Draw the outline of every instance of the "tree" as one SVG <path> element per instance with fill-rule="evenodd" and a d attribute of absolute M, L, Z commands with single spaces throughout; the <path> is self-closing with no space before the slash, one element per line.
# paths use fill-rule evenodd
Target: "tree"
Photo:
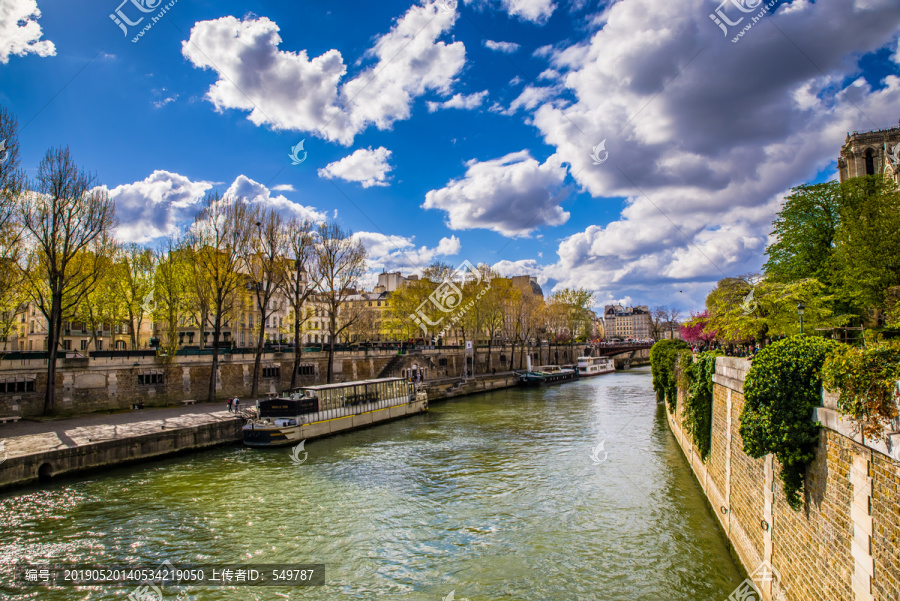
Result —
<path fill-rule="evenodd" d="M 342 305 L 355 290 L 366 266 L 366 252 L 362 243 L 335 223 L 322 223 L 318 228 L 318 238 L 315 250 L 318 288 L 326 308 L 328 321 L 329 343 L 327 374 L 327 383 L 333 383 L 334 346 L 339 334 L 354 323 L 359 314 L 339 316 Z"/>
<path fill-rule="evenodd" d="M 485 267 L 482 272 L 489 283 L 489 288 L 481 298 L 484 320 L 484 329 L 488 345 L 487 373 L 491 372 L 493 367 L 492 360 L 492 348 L 494 339 L 503 331 L 508 313 L 509 303 L 513 289 L 511 279 L 496 279 L 498 274 Z"/>
<path fill-rule="evenodd" d="M 272 300 L 278 290 L 282 289 L 288 277 L 288 267 L 283 256 L 288 248 L 287 233 L 283 218 L 273 208 L 262 212 L 251 237 L 249 252 L 244 259 L 244 269 L 249 278 L 249 284 L 260 315 L 251 390 L 251 398 L 257 396 L 266 324 L 274 311 Z"/>
<path fill-rule="evenodd" d="M 662 338 L 662 333 L 666 323 L 669 319 L 669 315 L 670 309 L 666 306 L 657 306 L 652 309 L 650 314 L 651 318 L 651 336 L 655 342 Z"/>
<path fill-rule="evenodd" d="M 803 185 L 793 188 L 791 194 L 786 197 L 784 205 L 773 224 L 773 235 L 777 240 L 765 250 L 769 257 L 764 269 L 768 279 L 780 282 L 788 282 L 811 278 L 830 284 L 831 262 L 836 232 L 840 222 L 841 188 L 837 181 L 811 185 Z"/>
<path fill-rule="evenodd" d="M 206 284 L 210 293 L 210 313 L 212 317 L 213 337 L 212 362 L 207 402 L 214 402 L 216 398 L 216 387 L 219 358 L 219 343 L 224 325 L 233 314 L 239 290 L 246 281 L 246 276 L 240 270 L 241 262 L 250 249 L 254 225 L 258 218 L 258 212 L 242 199 L 224 199 L 217 193 L 207 193 L 200 211 L 195 219 L 191 236 L 192 259 L 198 270 L 197 274 Z"/>
<path fill-rule="evenodd" d="M 121 298 L 113 258 L 109 256 L 100 266 L 100 276 L 94 286 L 89 289 L 75 309 L 74 318 L 89 327 L 91 333 L 88 346 L 96 350 L 101 350 L 98 344 L 98 335 L 102 333 L 104 324 L 113 324 L 121 322 L 126 314 L 126 310 Z"/>
<path fill-rule="evenodd" d="M 173 238 L 168 238 L 161 249 L 157 253 L 154 261 L 157 266 L 154 275 L 153 297 L 151 319 L 165 323 L 165 335 L 160 343 L 164 355 L 170 357 L 175 355 L 178 345 L 177 337 L 179 321 L 186 311 L 191 287 L 190 276 L 194 268 L 190 261 L 189 249 L 183 248 L 182 242 Z"/>
<path fill-rule="evenodd" d="M 119 250 L 117 259 L 114 269 L 114 281 L 129 322 L 131 348 L 136 349 L 140 347 L 140 332 L 145 317 L 150 311 L 149 303 L 154 287 L 154 275 L 156 267 L 156 258 L 152 250 L 140 246 L 134 243 L 123 245 Z"/>
<path fill-rule="evenodd" d="M 717 287 L 707 296 L 706 305 L 710 318 L 705 330 L 718 332 L 718 337 L 729 343 L 746 343 L 752 340 L 762 341 L 767 337 L 795 335 L 800 331 L 797 305 L 802 302 L 805 306 L 804 323 L 807 332 L 820 328 L 832 328 L 842 325 L 848 319 L 847 315 L 835 314 L 831 307 L 834 298 L 828 295 L 823 284 L 813 279 L 806 279 L 795 282 L 785 283 L 764 280 L 753 286 L 742 278 L 726 278 L 718 282 Z"/>
<path fill-rule="evenodd" d="M 885 294 L 889 288 L 900 285 L 900 195 L 893 181 L 879 176 L 849 179 L 841 185 L 842 199 L 840 210 L 840 224 L 835 237 L 835 258 L 840 286 L 840 296 L 861 313 L 871 308 L 884 309 L 886 299 Z"/>
<path fill-rule="evenodd" d="M 709 314 L 708 309 L 698 313 L 691 312 L 691 319 L 680 326 L 680 331 L 682 339 L 691 344 L 701 344 L 705 347 L 716 338 L 717 332 L 716 330 L 708 328 L 709 318 Z"/>
<path fill-rule="evenodd" d="M 594 303 L 593 293 L 583 288 L 574 289 L 566 288 L 551 296 L 551 303 L 559 312 L 558 323 L 562 330 L 567 332 L 567 340 L 570 345 L 578 339 L 585 339 L 591 328 L 594 315 L 591 309 Z"/>
<path fill-rule="evenodd" d="M 294 345 L 294 359 L 290 386 L 293 390 L 296 386 L 302 352 L 302 333 L 304 323 L 308 320 L 310 312 L 303 309 L 307 299 L 312 295 L 318 284 L 318 280 L 309 280 L 317 274 L 313 262 L 316 256 L 315 245 L 314 225 L 311 221 L 294 218 L 286 224 L 286 257 L 291 263 L 289 273 L 286 273 L 281 285 L 290 306 L 293 323 Z"/>
<path fill-rule="evenodd" d="M 39 164 L 37 176 L 30 186 L 33 192 L 27 195 L 23 204 L 23 224 L 29 236 L 32 250 L 27 273 L 31 298 L 48 320 L 48 377 L 44 408 L 45 415 L 53 412 L 56 386 L 56 361 L 62 323 L 75 309 L 96 283 L 115 248 L 110 235 L 116 223 L 114 203 L 103 188 L 98 187 L 96 178 L 77 167 L 68 148 L 49 150 Z"/>
<path fill-rule="evenodd" d="M 16 317 L 26 299 L 23 293 L 20 244 L 22 229 L 21 219 L 17 209 L 24 187 L 25 178 L 24 173 L 19 167 L 18 127 L 15 117 L 4 108 L 0 107 L 0 161 L 0 334 L 6 350 L 6 341 L 16 324 Z"/>

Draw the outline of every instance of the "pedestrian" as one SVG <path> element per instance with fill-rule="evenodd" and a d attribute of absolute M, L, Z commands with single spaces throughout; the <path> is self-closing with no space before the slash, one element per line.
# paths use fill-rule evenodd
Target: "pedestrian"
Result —
<path fill-rule="evenodd" d="M 239 408 L 240 402 L 239 400 L 236 396 L 233 401 L 234 410 L 234 414 L 239 412 Z"/>
<path fill-rule="evenodd" d="M 232 404 L 233 400 L 232 398 L 228 398 L 227 401 L 227 408 L 228 412 L 232 412 Z"/>

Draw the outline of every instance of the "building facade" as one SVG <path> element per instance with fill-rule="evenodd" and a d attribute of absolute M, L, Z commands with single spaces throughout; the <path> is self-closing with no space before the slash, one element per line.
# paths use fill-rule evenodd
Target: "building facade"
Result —
<path fill-rule="evenodd" d="M 606 305 L 604 309 L 604 330 L 606 339 L 618 338 L 623 339 L 650 339 L 652 330 L 649 306 L 626 307 L 622 305 Z"/>
<path fill-rule="evenodd" d="M 890 129 L 848 134 L 839 156 L 838 161 L 839 178 L 842 183 L 851 178 L 878 174 L 882 174 L 900 185 L 900 127 Z"/>

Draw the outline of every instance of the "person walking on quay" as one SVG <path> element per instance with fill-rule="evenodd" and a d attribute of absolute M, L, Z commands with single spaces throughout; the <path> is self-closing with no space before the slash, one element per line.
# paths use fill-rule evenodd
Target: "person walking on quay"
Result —
<path fill-rule="evenodd" d="M 239 407 L 240 403 L 239 398 L 236 397 L 233 399 L 234 413 L 239 413 Z"/>
<path fill-rule="evenodd" d="M 227 400 L 227 404 L 226 402 L 228 412 L 232 412 L 232 405 L 233 399 L 229 397 Z"/>

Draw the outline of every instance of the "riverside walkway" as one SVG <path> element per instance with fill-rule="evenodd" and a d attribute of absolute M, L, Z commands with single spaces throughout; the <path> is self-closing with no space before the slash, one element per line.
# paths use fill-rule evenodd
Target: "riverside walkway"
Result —
<path fill-rule="evenodd" d="M 118 413 L 91 414 L 67 418 L 40 420 L 24 420 L 17 423 L 0 425 L 0 442 L 4 445 L 7 458 L 72 448 L 101 442 L 135 437 L 163 431 L 187 428 L 227 421 L 237 421 L 237 416 L 223 408 L 223 402 L 211 403 L 201 403 L 181 407 L 149 408 Z M 0 460 L 5 456 L 0 448 Z"/>

